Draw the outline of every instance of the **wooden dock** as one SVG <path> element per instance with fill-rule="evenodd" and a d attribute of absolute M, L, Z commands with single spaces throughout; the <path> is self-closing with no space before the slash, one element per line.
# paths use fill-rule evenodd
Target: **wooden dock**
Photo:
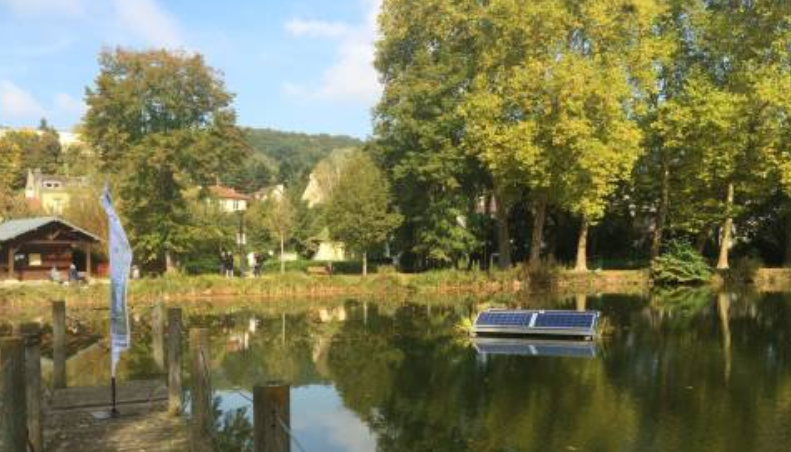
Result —
<path fill-rule="evenodd" d="M 167 410 L 168 388 L 159 381 L 134 381 L 120 385 L 117 394 L 119 417 L 113 419 L 107 415 L 110 410 L 110 391 L 108 387 L 73 388 L 56 390 L 52 395 L 45 417 L 45 450 L 51 452 L 121 452 L 144 451 L 189 452 L 188 424 L 181 418 L 168 415 Z"/>
<path fill-rule="evenodd" d="M 53 303 L 53 391 L 46 395 L 41 376 L 41 329 L 38 323 L 22 324 L 13 336 L 0 338 L 0 450 L 7 452 L 216 452 L 216 434 L 212 408 L 211 367 L 208 330 L 199 328 L 189 329 L 191 414 L 189 422 L 181 414 L 184 406 L 182 386 L 182 314 L 180 308 L 168 308 L 167 350 L 162 337 L 154 339 L 154 346 L 162 350 L 154 354 L 163 360 L 167 351 L 167 384 L 163 380 L 132 381 L 119 384 L 116 397 L 119 416 L 111 416 L 111 391 L 108 386 L 68 388 L 66 377 L 65 328 L 65 306 L 57 301 Z M 290 387 L 279 382 L 253 386 L 253 444 L 255 452 L 290 452 Z M 155 321 L 162 324 L 165 316 L 160 305 Z M 159 325 L 158 336 L 164 332 L 164 325 Z"/>

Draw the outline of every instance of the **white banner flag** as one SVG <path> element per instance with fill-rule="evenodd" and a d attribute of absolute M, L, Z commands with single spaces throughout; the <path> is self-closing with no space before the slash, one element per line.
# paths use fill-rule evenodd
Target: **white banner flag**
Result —
<path fill-rule="evenodd" d="M 125 232 L 118 216 L 113 206 L 108 187 L 105 186 L 101 198 L 101 203 L 108 217 L 109 233 L 109 254 L 111 289 L 110 304 L 111 361 L 111 369 L 112 377 L 116 376 L 116 367 L 121 353 L 129 348 L 130 340 L 129 323 L 126 300 L 128 283 L 133 255 Z"/>

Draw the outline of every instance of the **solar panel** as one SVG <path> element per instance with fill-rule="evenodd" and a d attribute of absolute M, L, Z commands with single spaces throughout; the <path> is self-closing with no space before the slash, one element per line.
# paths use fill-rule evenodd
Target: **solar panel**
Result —
<path fill-rule="evenodd" d="M 533 313 L 528 311 L 518 312 L 520 311 L 504 311 L 500 312 L 494 311 L 488 311 L 481 314 L 475 324 L 491 326 L 528 326 Z"/>
<path fill-rule="evenodd" d="M 599 313 L 595 311 L 526 310 L 490 309 L 479 314 L 472 328 L 474 334 L 524 334 L 591 337 L 595 336 Z"/>
<path fill-rule="evenodd" d="M 540 328 L 591 328 L 595 322 L 596 314 L 588 312 L 572 313 L 546 312 L 539 315 L 533 326 Z"/>

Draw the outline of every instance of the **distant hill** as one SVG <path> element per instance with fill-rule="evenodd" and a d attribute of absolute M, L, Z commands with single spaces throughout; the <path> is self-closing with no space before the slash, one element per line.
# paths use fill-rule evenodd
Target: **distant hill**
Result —
<path fill-rule="evenodd" d="M 278 168 L 279 180 L 288 184 L 302 183 L 318 162 L 329 155 L 334 150 L 362 146 L 363 142 L 359 139 L 347 136 L 320 134 L 315 135 L 300 133 L 286 132 L 268 129 L 244 128 L 248 142 L 252 146 L 257 154 L 275 163 Z"/>

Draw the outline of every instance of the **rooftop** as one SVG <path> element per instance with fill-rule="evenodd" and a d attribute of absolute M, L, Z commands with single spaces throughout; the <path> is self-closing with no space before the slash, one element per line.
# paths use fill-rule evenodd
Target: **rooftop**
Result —
<path fill-rule="evenodd" d="M 67 228 L 84 235 L 95 241 L 101 241 L 98 237 L 57 217 L 33 217 L 25 218 L 15 219 L 0 223 L 0 242 L 12 240 L 29 232 L 37 230 L 54 222 L 59 223 Z"/>

